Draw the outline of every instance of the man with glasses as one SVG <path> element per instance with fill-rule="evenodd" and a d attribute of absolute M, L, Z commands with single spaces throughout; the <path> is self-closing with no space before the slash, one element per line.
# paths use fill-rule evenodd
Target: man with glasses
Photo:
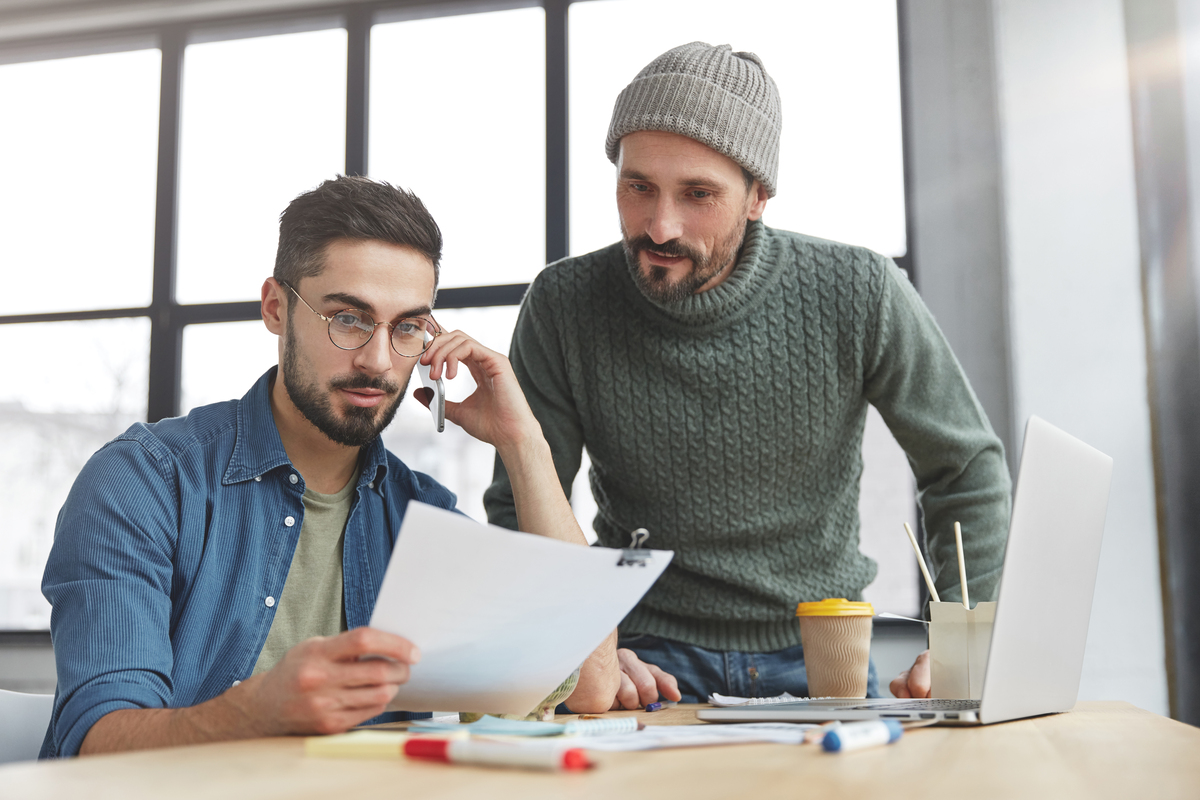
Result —
<path fill-rule="evenodd" d="M 446 402 L 446 417 L 496 449 L 510 472 L 522 531 L 587 544 L 555 476 L 550 450 L 506 359 L 458 331 L 442 332 L 432 315 L 442 243 L 440 231 L 418 197 L 367 178 L 340 177 L 296 198 L 283 213 L 274 275 L 263 284 L 261 303 L 265 326 L 279 338 L 279 361 L 241 399 L 197 408 L 184 417 L 133 427 L 100 450 L 81 471 L 60 514 L 42 588 L 51 605 L 58 678 L 54 712 L 41 755 L 47 757 L 285 734 L 338 732 L 379 716 L 420 655 L 410 641 L 366 626 L 409 500 L 453 509 L 456 496 L 428 476 L 411 470 L 384 447 L 378 435 L 391 422 L 418 360 L 435 379 L 468 369 L 479 388 L 462 403 Z M 614 635 L 584 663 L 570 705 L 577 711 L 606 711 L 619 684 Z M 414 394 L 428 405 L 428 389 Z"/>
<path fill-rule="evenodd" d="M 605 148 L 617 168 L 616 197 L 623 240 L 597 252 L 552 264 L 539 275 L 524 300 L 509 356 L 550 443 L 562 486 L 569 491 L 587 446 L 599 541 L 608 547 L 625 545 L 633 528 L 646 527 L 653 546 L 677 551 L 669 568 L 620 626 L 621 706 L 636 707 L 660 697 L 704 702 L 710 692 L 741 696 L 804 695 L 808 688 L 795 610 L 798 602 L 840 597 L 858 599 L 876 575 L 876 564 L 859 551 L 858 508 L 862 438 L 868 403 L 876 407 L 908 455 L 917 483 L 941 599 L 959 600 L 953 523 L 961 521 L 972 596 L 994 599 L 1008 526 L 1010 485 L 1003 450 L 941 332 L 906 277 L 890 260 L 868 250 L 770 228 L 761 219 L 775 191 L 782 119 L 779 92 L 756 55 L 694 41 L 657 57 L 618 95 Z M 515 526 L 513 477 L 500 462 L 485 499 L 492 523 Z M 927 655 L 890 686 L 898 696 L 926 695 L 930 687 Z M 819 124 L 819 108 L 810 106 L 797 115 L 797 125 Z"/>

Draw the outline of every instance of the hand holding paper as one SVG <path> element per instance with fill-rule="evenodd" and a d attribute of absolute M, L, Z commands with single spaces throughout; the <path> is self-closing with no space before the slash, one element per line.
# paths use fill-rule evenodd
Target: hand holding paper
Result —
<path fill-rule="evenodd" d="M 656 580 L 674 555 L 669 551 L 652 551 L 644 566 L 618 566 L 621 550 L 579 546 L 475 523 L 467 517 L 411 501 L 371 620 L 371 627 L 394 633 L 416 644 L 423 656 L 388 708 L 413 711 L 456 710 L 525 715 L 590 655 Z M 452 584 L 441 577 L 450 572 L 463 577 Z"/>

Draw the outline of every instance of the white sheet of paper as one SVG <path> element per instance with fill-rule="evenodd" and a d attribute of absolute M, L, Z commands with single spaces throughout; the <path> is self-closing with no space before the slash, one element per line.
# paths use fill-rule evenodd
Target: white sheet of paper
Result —
<path fill-rule="evenodd" d="M 415 711 L 452 710 L 493 713 L 526 714 L 544 699 L 588 657 L 653 584 L 674 556 L 672 551 L 653 551 L 645 566 L 618 566 L 621 550 L 569 544 L 479 523 L 461 515 L 414 501 L 409 503 L 370 623 L 373 627 L 403 636 L 419 646 L 421 657 L 388 709 Z M 459 577 L 447 582 L 448 573 Z"/>
<path fill-rule="evenodd" d="M 675 725 L 661 726 L 647 725 L 642 731 L 575 738 L 571 740 L 573 746 L 596 751 L 625 751 L 767 742 L 787 744 L 804 744 L 808 731 L 820 727 L 814 724 L 782 723 L 744 723 L 735 725 L 725 724 Z"/>

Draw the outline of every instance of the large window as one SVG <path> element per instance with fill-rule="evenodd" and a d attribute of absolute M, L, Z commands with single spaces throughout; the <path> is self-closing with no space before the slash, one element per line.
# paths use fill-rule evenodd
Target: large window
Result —
<path fill-rule="evenodd" d="M 369 172 L 372 176 L 408 188 L 422 198 L 444 233 L 442 287 L 528 283 L 545 263 L 545 15 L 541 7 L 505 11 L 375 25 L 371 40 L 371 107 Z"/>
<path fill-rule="evenodd" d="M 39 588 L 57 513 L 77 473 L 95 450 L 134 421 L 145 420 L 149 330 L 145 318 L 51 321 L 57 313 L 146 306 L 150 302 L 154 231 L 156 140 L 159 93 L 159 51 L 147 50 L 0 66 L 0 171 L 5 189 L 0 194 L 0 270 L 4 279 L 0 315 L 19 322 L 0 326 L 0 480 L 0 629 L 46 629 L 50 612 Z"/>
<path fill-rule="evenodd" d="M 345 168 L 346 30 L 338 29 L 190 44 L 185 53 L 182 88 L 182 122 L 179 174 L 178 281 L 177 300 L 183 304 L 258 299 L 262 282 L 274 266 L 278 216 L 292 198 Z"/>
<path fill-rule="evenodd" d="M 10 65 L 0 67 L 0 169 L 4 190 L 0 192 L 0 263 L 3 267 L 4 289 L 0 294 L 0 315 L 138 307 L 150 304 L 153 261 L 156 151 L 161 57 L 157 49 Z"/>
<path fill-rule="evenodd" d="M 603 136 L 616 94 L 650 58 L 672 46 L 699 38 L 758 52 L 782 89 L 785 123 L 778 196 L 768 205 L 767 224 L 862 244 L 896 257 L 905 253 L 895 8 L 889 0 L 841 5 L 797 0 L 748 0 L 740 5 L 694 0 L 547 0 L 543 3 L 455 2 L 346 4 L 345 16 L 312 20 L 303 9 L 161 27 L 158 48 L 119 52 L 111 43 L 46 42 L 49 53 L 72 47 L 99 54 L 0 65 L 0 175 L 0 263 L 5 281 L 0 317 L 0 470 L 6 490 L 0 500 L 0 629 L 46 629 L 49 610 L 38 589 L 58 510 L 85 459 L 128 425 L 239 397 L 276 358 L 276 340 L 258 320 L 257 297 L 273 266 L 278 214 L 292 197 L 338 172 L 371 175 L 417 191 L 443 227 L 446 241 L 437 318 L 505 352 L 524 288 L 546 261 L 604 246 L 617 237 L 612 168 L 603 155 Z M 917 583 L 899 524 L 913 516 L 912 489 L 904 458 L 878 419 L 872 416 L 864 449 L 863 547 L 885 567 L 869 594 L 883 610 L 915 611 Z M 426 411 L 410 398 L 383 439 L 402 459 L 449 485 L 468 514 L 483 518 L 481 493 L 491 478 L 493 452 L 453 426 L 437 435 Z M 586 530 L 595 510 L 582 472 L 572 499 Z M 469 376 L 450 384 L 452 400 L 470 393 Z"/>
<path fill-rule="evenodd" d="M 48 629 L 51 610 L 39 591 L 42 574 L 52 542 L 55 518 L 76 476 L 93 452 L 135 422 L 145 419 L 149 326 L 143 318 L 0 325 L 0 349 L 6 378 L 0 390 L 0 485 L 4 486 L 0 535 L 0 625 L 5 629 Z"/>
<path fill-rule="evenodd" d="M 570 86 L 572 99 L 587 100 L 570 104 L 571 251 L 583 254 L 617 239 L 614 170 L 604 154 L 605 136 L 616 96 L 650 60 L 672 47 L 694 41 L 731 45 L 734 50 L 756 52 L 780 90 L 783 120 L 777 195 L 769 201 L 764 219 L 769 225 L 869 247 L 890 257 L 906 253 L 899 83 L 898 38 L 894 0 L 856 0 L 851 4 L 819 0 L 740 0 L 735 6 L 724 0 L 607 0 L 570 6 Z"/>

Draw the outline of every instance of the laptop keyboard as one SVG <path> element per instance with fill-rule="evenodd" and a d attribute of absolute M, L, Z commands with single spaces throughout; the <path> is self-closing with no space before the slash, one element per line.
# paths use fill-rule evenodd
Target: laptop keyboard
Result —
<path fill-rule="evenodd" d="M 979 708 L 980 704 L 979 700 L 957 699 L 920 699 L 902 703 L 888 703 L 885 708 L 889 710 L 909 710 L 948 711 L 974 710 Z M 857 707 L 866 710 L 872 710 L 882 707 L 875 705 L 864 705 Z"/>

